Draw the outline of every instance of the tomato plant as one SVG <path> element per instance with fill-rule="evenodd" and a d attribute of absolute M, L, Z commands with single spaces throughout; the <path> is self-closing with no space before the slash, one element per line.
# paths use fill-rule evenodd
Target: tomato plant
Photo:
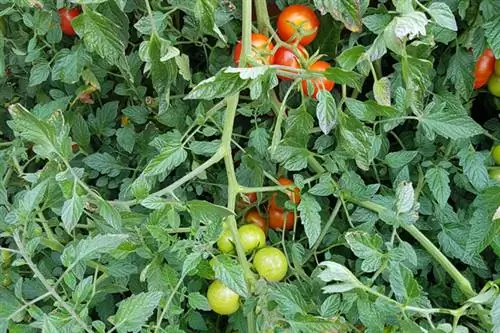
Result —
<path fill-rule="evenodd" d="M 302 80 L 301 84 L 302 90 L 306 95 L 310 96 L 314 99 L 316 98 L 317 94 L 320 90 L 324 90 L 331 91 L 335 85 L 334 81 L 321 77 L 322 78 L 317 78 L 310 80 Z M 308 70 L 315 72 L 323 72 L 330 68 L 330 64 L 324 61 L 319 60 L 309 66 Z M 311 82 L 314 90 L 311 92 L 308 86 L 308 82 Z"/>
<path fill-rule="evenodd" d="M 285 66 L 293 68 L 299 68 L 301 67 L 299 59 L 294 53 L 292 49 L 286 46 L 282 46 L 275 51 L 273 63 L 277 65 Z M 301 57 L 307 58 L 308 56 L 307 50 L 299 44 L 296 50 L 303 56 Z M 278 76 L 279 79 L 286 80 L 290 80 L 290 78 L 283 76 Z"/>
<path fill-rule="evenodd" d="M 500 165 L 500 145 L 495 145 L 492 149 L 491 154 L 494 160 L 497 165 Z"/>
<path fill-rule="evenodd" d="M 281 281 L 285 277 L 288 270 L 288 262 L 286 257 L 282 251 L 274 247 L 265 247 L 257 252 L 253 260 L 253 264 L 256 270 L 260 276 L 264 278 L 268 281 L 273 282 Z"/>
<path fill-rule="evenodd" d="M 499 158 L 500 126 L 498 88 L 500 48 L 499 0 L 404 1 L 232 0 L 106 1 L 4 1 L 0 1 L 0 217 L 0 332 L 239 332 L 434 332 L 499 332 L 500 203 Z"/>
<path fill-rule="evenodd" d="M 264 231 L 264 233 L 268 233 L 267 232 L 268 225 L 266 219 L 261 215 L 260 214 L 257 209 L 253 209 L 249 211 L 248 211 L 245 216 L 245 221 L 248 223 L 254 224 Z"/>
<path fill-rule="evenodd" d="M 73 19 L 79 15 L 80 13 L 80 9 L 78 8 L 62 8 L 58 10 L 58 11 L 60 19 L 60 24 L 62 32 L 66 35 L 71 36 L 75 36 L 76 34 L 75 30 L 73 28 L 72 23 Z"/>
<path fill-rule="evenodd" d="M 488 83 L 488 81 L 493 73 L 495 69 L 495 58 L 493 53 L 491 49 L 487 48 L 480 56 L 476 62 L 474 74 L 475 78 L 474 83 L 474 88 L 476 89 L 480 88 Z"/>
<path fill-rule="evenodd" d="M 239 295 L 226 286 L 219 280 L 214 280 L 210 285 L 207 291 L 207 295 L 208 303 L 213 311 L 219 314 L 224 315 L 229 315 L 235 312 L 240 308 L 239 299 L 240 299 Z"/>
<path fill-rule="evenodd" d="M 285 41 L 293 42 L 299 38 L 299 43 L 303 45 L 308 45 L 315 39 L 319 28 L 319 21 L 315 13 L 310 7 L 303 5 L 292 5 L 285 8 L 278 17 L 277 24 L 277 31 L 281 39 Z"/>
<path fill-rule="evenodd" d="M 251 47 L 252 51 L 248 58 L 253 62 L 260 64 L 272 64 L 274 57 L 272 53 L 274 46 L 270 39 L 264 35 L 259 33 L 253 33 L 251 36 Z M 237 66 L 239 64 L 242 48 L 241 40 L 236 45 L 234 49 L 234 53 L 233 58 Z"/>

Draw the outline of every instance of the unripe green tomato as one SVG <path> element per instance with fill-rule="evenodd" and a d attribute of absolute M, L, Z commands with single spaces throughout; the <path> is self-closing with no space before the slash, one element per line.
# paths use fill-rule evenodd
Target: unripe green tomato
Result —
<path fill-rule="evenodd" d="M 276 248 L 272 247 L 266 247 L 259 250 L 254 257 L 253 264 L 258 274 L 264 278 L 268 281 L 273 282 L 281 281 L 286 275 L 288 267 L 288 263 L 286 257 L 282 251 Z"/>
<path fill-rule="evenodd" d="M 500 97 L 500 76 L 494 75 L 492 75 L 488 82 L 488 89 L 491 94 L 497 97 Z"/>
<path fill-rule="evenodd" d="M 492 169 L 488 171 L 490 178 L 498 182 L 500 182 L 500 169 L 496 168 L 498 169 Z"/>
<path fill-rule="evenodd" d="M 500 76 L 500 59 L 497 59 L 495 63 L 495 75 Z"/>
<path fill-rule="evenodd" d="M 248 253 L 256 249 L 264 247 L 266 243 L 266 237 L 264 232 L 261 228 L 254 224 L 246 224 L 241 226 L 238 230 L 240 241 L 245 253 Z"/>
<path fill-rule="evenodd" d="M 491 154 L 494 160 L 497 165 L 500 165 L 500 145 L 496 145 L 492 150 Z"/>
<path fill-rule="evenodd" d="M 222 283 L 219 279 L 212 282 L 208 288 L 207 295 L 208 302 L 214 312 L 223 315 L 229 315 L 235 312 L 239 309 L 239 300 L 240 296 Z"/>
<path fill-rule="evenodd" d="M 217 245 L 220 251 L 224 253 L 228 253 L 233 252 L 234 248 L 234 241 L 232 237 L 231 232 L 229 229 L 225 229 L 222 233 L 217 241 Z"/>
<path fill-rule="evenodd" d="M 1 255 L 3 266 L 5 267 L 9 266 L 12 260 L 12 258 L 11 260 L 12 254 L 10 252 L 5 250 L 1 250 Z"/>

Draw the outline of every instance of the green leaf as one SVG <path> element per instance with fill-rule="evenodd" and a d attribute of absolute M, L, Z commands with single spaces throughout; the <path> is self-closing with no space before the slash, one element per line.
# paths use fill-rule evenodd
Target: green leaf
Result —
<path fill-rule="evenodd" d="M 211 157 L 215 152 L 216 153 L 219 148 L 221 144 L 221 140 L 215 140 L 213 141 L 193 141 L 191 142 L 189 147 L 193 154 L 194 154 Z"/>
<path fill-rule="evenodd" d="M 215 0 L 196 0 L 194 7 L 194 13 L 197 20 L 199 21 L 201 29 L 206 32 L 214 32 L 217 37 L 224 41 L 226 41 L 225 37 L 215 23 L 215 17 L 216 13 L 217 1 Z"/>
<path fill-rule="evenodd" d="M 356 256 L 362 259 L 361 269 L 365 272 L 373 272 L 380 268 L 382 264 L 383 259 L 384 255 L 380 250 L 382 243 L 382 239 L 377 235 L 371 236 L 367 233 L 362 231 L 356 231 L 354 232 L 349 232 L 345 234 L 345 238 L 347 243 Z"/>
<path fill-rule="evenodd" d="M 117 230 L 121 229 L 122 221 L 120 213 L 112 206 L 106 201 L 103 200 L 98 202 L 99 212 L 99 213 L 110 226 Z"/>
<path fill-rule="evenodd" d="M 423 116 L 419 118 L 421 124 L 418 124 L 431 133 L 436 133 L 446 138 L 455 139 L 461 139 L 470 137 L 481 134 L 484 132 L 483 128 L 479 125 L 470 117 L 461 114 L 457 114 L 450 110 L 441 111 Z"/>
<path fill-rule="evenodd" d="M 248 144 L 248 147 L 253 147 L 261 156 L 265 156 L 267 152 L 267 150 L 270 144 L 269 142 L 270 136 L 269 132 L 263 127 L 258 127 L 253 130 L 250 133 Z"/>
<path fill-rule="evenodd" d="M 100 254 L 107 253 L 116 248 L 128 238 L 128 235 L 118 234 L 100 234 L 94 237 L 90 237 L 81 240 L 66 247 L 61 255 L 61 262 L 67 267 L 76 265 L 80 261 L 89 260 L 97 258 Z"/>
<path fill-rule="evenodd" d="M 485 159 L 484 155 L 479 152 L 470 151 L 465 149 L 456 154 L 459 158 L 459 165 L 463 168 L 463 172 L 474 187 L 480 191 L 486 188 L 488 184 L 489 179 L 488 172 L 485 166 Z"/>
<path fill-rule="evenodd" d="M 348 49 L 342 52 L 336 59 L 336 60 L 343 69 L 347 71 L 352 71 L 358 63 L 360 58 L 364 52 L 364 47 L 360 45 L 359 45 Z"/>
<path fill-rule="evenodd" d="M 433 167 L 425 172 L 425 177 L 428 186 L 431 192 L 441 208 L 445 206 L 451 194 L 451 190 L 449 184 L 449 173 L 445 169 L 438 167 Z"/>
<path fill-rule="evenodd" d="M 220 280 L 229 288 L 243 297 L 248 297 L 249 293 L 246 282 L 245 283 L 243 270 L 237 261 L 233 259 L 226 255 L 219 255 L 214 258 L 212 267 L 215 273 L 215 277 Z"/>
<path fill-rule="evenodd" d="M 387 165 L 391 168 L 395 169 L 399 169 L 405 166 L 410 164 L 415 158 L 418 154 L 418 151 L 400 151 L 396 152 L 389 153 L 385 156 L 384 160 Z"/>
<path fill-rule="evenodd" d="M 122 127 L 124 128 L 119 128 L 116 133 L 117 139 L 118 144 L 126 151 L 131 154 L 133 150 L 135 145 L 136 138 L 136 134 L 134 130 L 130 127 Z"/>
<path fill-rule="evenodd" d="M 38 85 L 46 81 L 48 78 L 51 70 L 49 64 L 46 62 L 41 62 L 36 64 L 31 68 L 29 82 L 29 86 L 33 86 Z"/>
<path fill-rule="evenodd" d="M 197 251 L 199 252 L 193 252 L 188 255 L 184 260 L 183 262 L 181 276 L 184 277 L 193 272 L 201 261 L 202 252 Z"/>
<path fill-rule="evenodd" d="M 140 124 L 141 125 L 146 123 L 148 118 L 148 109 L 141 105 L 137 105 L 139 106 L 129 106 L 121 110 L 122 113 L 126 116 L 133 122 L 136 124 Z"/>
<path fill-rule="evenodd" d="M 406 37 L 411 40 L 419 36 L 419 35 L 424 36 L 426 35 L 426 27 L 428 20 L 425 15 L 421 12 L 417 11 L 411 11 L 393 19 L 394 21 L 394 30 L 395 36 L 401 40 Z"/>
<path fill-rule="evenodd" d="M 89 54 L 85 50 L 85 48 L 80 45 L 80 46 L 75 47 L 71 50 L 65 49 L 60 50 L 54 57 L 54 62 L 52 70 L 52 80 L 59 80 L 65 83 L 72 84 L 78 82 L 83 71 L 85 67 L 89 65 L 92 59 Z"/>
<path fill-rule="evenodd" d="M 211 310 L 207 299 L 206 296 L 198 292 L 192 292 L 188 294 L 188 302 L 191 307 L 195 309 L 206 311 L 210 311 Z"/>
<path fill-rule="evenodd" d="M 336 1 L 318 0 L 314 0 L 315 7 L 323 13 L 327 12 L 331 14 L 333 18 L 343 23 L 347 29 L 353 32 L 360 32 L 362 29 L 362 16 L 361 1 L 357 0 L 354 1 L 350 0 L 340 0 Z"/>
<path fill-rule="evenodd" d="M 86 165 L 95 170 L 100 172 L 100 173 L 109 175 L 111 177 L 116 177 L 120 172 L 122 165 L 116 161 L 116 159 L 111 155 L 107 153 L 95 153 L 88 156 L 83 160 Z"/>
<path fill-rule="evenodd" d="M 208 225 L 216 221 L 221 220 L 229 216 L 235 214 L 224 207 L 213 204 L 206 201 L 196 200 L 192 200 L 187 203 L 187 206 L 192 219 L 194 225 Z"/>
<path fill-rule="evenodd" d="M 383 332 L 385 318 L 376 307 L 376 304 L 372 301 L 364 299 L 359 299 L 357 302 L 357 307 L 359 314 L 360 321 L 372 332 Z"/>
<path fill-rule="evenodd" d="M 73 140 L 77 143 L 82 147 L 87 147 L 90 143 L 90 132 L 87 123 L 83 117 L 80 113 L 75 113 L 72 124 L 71 129 L 72 136 Z"/>
<path fill-rule="evenodd" d="M 160 37 L 156 34 L 153 34 L 148 44 L 148 54 L 151 67 L 150 71 L 152 76 L 153 86 L 160 96 L 166 93 L 170 87 L 171 83 L 176 79 L 177 73 L 177 67 L 174 58 L 177 54 L 178 50 L 172 46 L 170 42 Z M 172 53 L 173 48 L 175 52 Z"/>
<path fill-rule="evenodd" d="M 396 265 L 390 268 L 390 273 L 389 280 L 391 288 L 395 295 L 397 300 L 402 303 L 407 303 L 416 298 L 420 296 L 420 287 L 409 269 L 401 265 Z"/>
<path fill-rule="evenodd" d="M 328 135 L 337 123 L 337 110 L 335 100 L 332 95 L 328 91 L 320 90 L 317 95 L 318 103 L 316 109 L 316 115 L 319 123 L 319 127 L 325 135 Z"/>
<path fill-rule="evenodd" d="M 151 160 L 149 162 L 143 172 L 144 175 L 149 176 L 158 175 L 170 172 L 184 162 L 187 157 L 187 153 L 183 147 L 181 140 L 181 134 L 176 131 L 165 134 L 161 137 L 156 138 L 151 144 L 158 148 L 161 147 L 159 154 Z"/>
<path fill-rule="evenodd" d="M 120 38 L 120 27 L 105 16 L 94 10 L 87 10 L 72 20 L 72 25 L 76 32 L 83 40 L 88 50 L 96 53 L 102 58 L 113 64 L 118 65 L 119 59 L 124 57 L 125 46 Z"/>
<path fill-rule="evenodd" d="M 373 87 L 373 91 L 374 97 L 378 104 L 381 105 L 386 106 L 390 106 L 391 104 L 391 94 L 390 81 L 388 77 L 384 77 L 380 79 L 375 81 Z"/>
<path fill-rule="evenodd" d="M 414 207 L 415 201 L 415 195 L 413 187 L 411 182 L 402 182 L 397 185 L 396 191 L 396 208 L 398 214 L 403 213 L 408 213 Z"/>
<path fill-rule="evenodd" d="M 474 78 L 472 74 L 472 69 L 474 66 L 474 61 L 472 55 L 467 52 L 461 48 L 457 48 L 456 52 L 451 58 L 447 70 L 446 76 L 446 80 L 450 80 L 454 86 L 459 95 L 462 99 L 467 100 L 470 98 L 472 91 Z"/>
<path fill-rule="evenodd" d="M 378 35 L 382 34 L 386 26 L 390 23 L 392 19 L 391 15 L 387 14 L 375 14 L 371 15 L 368 15 L 364 17 L 363 17 L 362 21 L 365 26 L 373 33 Z"/>
<path fill-rule="evenodd" d="M 397 114 L 397 110 L 389 106 L 384 106 L 377 103 L 373 101 L 367 101 L 363 102 L 355 99 L 350 98 L 346 98 L 345 102 L 349 112 L 357 118 L 364 121 L 375 121 L 376 117 L 390 117 Z"/>
<path fill-rule="evenodd" d="M 454 15 L 449 7 L 446 3 L 442 2 L 433 2 L 428 8 L 428 13 L 434 20 L 436 24 L 442 27 L 453 31 L 457 31 L 457 26 Z"/>
<path fill-rule="evenodd" d="M 120 302 L 118 310 L 115 315 L 107 319 L 115 325 L 117 332 L 139 332 L 141 328 L 152 315 L 154 310 L 158 307 L 162 294 L 161 292 L 147 292 L 131 296 Z"/>
<path fill-rule="evenodd" d="M 301 198 L 300 204 L 297 209 L 300 212 L 301 222 L 304 226 L 305 233 L 308 239 L 309 247 L 311 248 L 317 240 L 321 232 L 321 218 L 319 214 L 321 207 L 314 197 L 308 194 L 304 194 Z"/>
<path fill-rule="evenodd" d="M 277 303 L 281 313 L 288 318 L 293 318 L 297 314 L 307 314 L 307 304 L 305 300 L 302 296 L 297 286 L 293 285 L 283 284 L 274 284 L 270 289 L 269 295 L 271 300 Z"/>
<path fill-rule="evenodd" d="M 357 90 L 361 92 L 361 82 L 362 76 L 355 72 L 349 70 L 345 70 L 337 67 L 329 67 L 324 73 L 325 77 L 330 80 L 332 80 L 337 84 L 344 84 Z"/>
<path fill-rule="evenodd" d="M 491 47 L 496 59 L 500 59 L 500 18 L 497 14 L 493 19 L 488 22 L 484 24 L 485 35 L 489 45 Z"/>
<path fill-rule="evenodd" d="M 496 332 L 500 331 L 500 296 L 498 296 L 496 297 L 490 312 L 493 324 L 493 332 L 498 333 Z"/>
<path fill-rule="evenodd" d="M 80 197 L 75 193 L 74 193 L 71 199 L 65 201 L 62 208 L 61 218 L 65 229 L 69 234 L 74 229 L 80 218 L 83 212 L 83 205 Z"/>
<path fill-rule="evenodd" d="M 329 261 L 324 261 L 318 265 L 326 268 L 317 275 L 319 279 L 325 282 L 330 282 L 334 281 L 334 283 L 326 286 L 321 289 L 326 293 L 340 293 L 348 291 L 358 287 L 362 284 L 357 279 L 351 272 L 351 271 L 342 265 L 335 262 Z"/>

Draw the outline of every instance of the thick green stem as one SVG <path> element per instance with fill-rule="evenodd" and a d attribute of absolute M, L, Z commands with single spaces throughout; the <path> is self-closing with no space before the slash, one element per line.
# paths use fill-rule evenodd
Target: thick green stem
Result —
<path fill-rule="evenodd" d="M 265 0 L 256 0 L 254 1 L 255 7 L 257 20 L 257 24 L 258 30 L 262 33 L 267 35 L 268 33 L 268 27 L 270 27 L 270 20 L 269 15 L 267 9 L 267 1 Z"/>

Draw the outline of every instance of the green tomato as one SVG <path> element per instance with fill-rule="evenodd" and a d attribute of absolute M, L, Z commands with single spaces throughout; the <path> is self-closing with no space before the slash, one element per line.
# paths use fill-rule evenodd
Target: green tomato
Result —
<path fill-rule="evenodd" d="M 208 302 L 214 312 L 223 315 L 229 315 L 235 312 L 239 309 L 239 300 L 240 296 L 236 293 L 223 284 L 220 280 L 214 280 L 208 288 L 207 295 Z"/>
<path fill-rule="evenodd" d="M 496 59 L 495 66 L 495 75 L 500 76 L 500 59 L 498 59 L 497 61 Z"/>
<path fill-rule="evenodd" d="M 264 232 L 261 228 L 254 224 L 245 224 L 238 229 L 238 232 L 241 244 L 245 252 L 248 253 L 256 249 L 264 247 L 266 243 L 266 236 Z"/>
<path fill-rule="evenodd" d="M 256 270 L 262 277 L 271 282 L 281 281 L 286 275 L 288 267 L 288 262 L 284 253 L 280 250 L 276 248 L 272 247 L 266 247 L 259 250 L 254 257 L 253 264 Z"/>
<path fill-rule="evenodd" d="M 488 171 L 490 178 L 498 182 L 500 182 L 500 169 L 498 168 L 494 169 L 492 169 Z"/>
<path fill-rule="evenodd" d="M 229 229 L 225 229 L 222 233 L 217 241 L 217 245 L 220 251 L 224 253 L 228 253 L 233 252 L 234 248 L 234 241 L 232 237 L 231 232 Z"/>
<path fill-rule="evenodd" d="M 500 97 L 500 76 L 494 75 L 489 79 L 488 84 L 488 89 L 491 94 L 497 97 Z"/>
<path fill-rule="evenodd" d="M 494 160 L 497 165 L 500 165 L 500 145 L 496 145 L 492 150 L 491 154 Z"/>

